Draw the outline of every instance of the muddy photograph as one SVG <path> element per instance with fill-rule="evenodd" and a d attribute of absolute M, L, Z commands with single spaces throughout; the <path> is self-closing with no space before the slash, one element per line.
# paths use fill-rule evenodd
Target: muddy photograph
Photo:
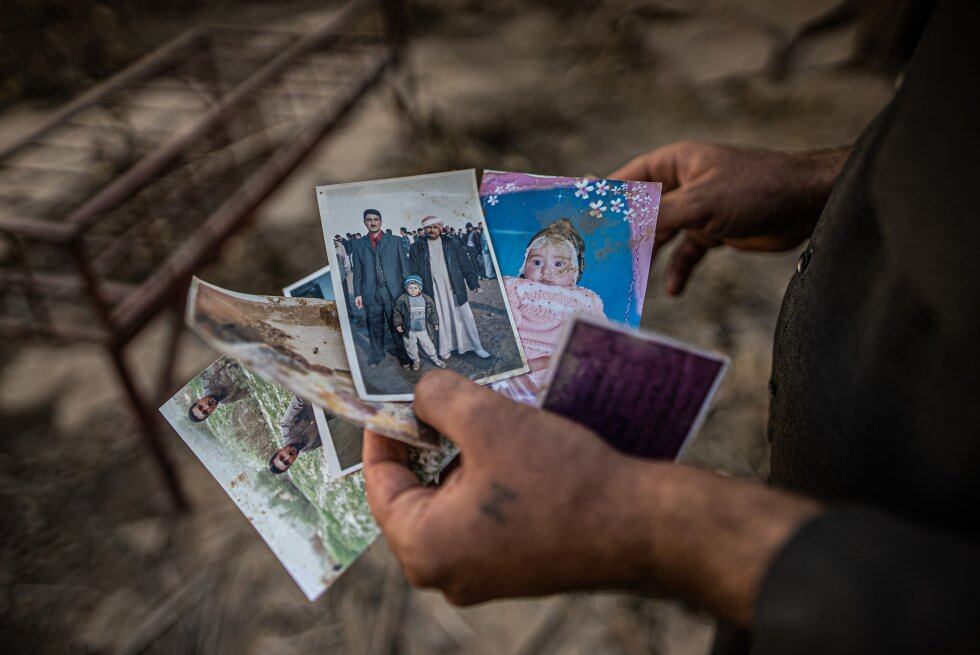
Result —
<path fill-rule="evenodd" d="M 418 421 L 407 403 L 373 402 L 362 400 L 355 392 L 347 366 L 347 357 L 339 335 L 337 310 L 334 302 L 312 298 L 290 298 L 279 296 L 256 296 L 232 292 L 195 279 L 188 297 L 187 323 L 200 336 L 219 351 L 240 361 L 254 371 L 266 376 L 289 389 L 299 397 L 311 400 L 332 414 L 341 416 L 381 434 L 421 448 L 439 452 L 446 448 L 435 431 Z"/>
<path fill-rule="evenodd" d="M 376 538 L 377 530 L 364 495 L 364 483 L 359 474 L 332 481 L 311 407 L 279 385 L 267 381 L 228 358 L 220 358 L 176 394 L 161 410 L 165 418 L 230 496 L 287 569 L 308 598 L 315 599 Z"/>

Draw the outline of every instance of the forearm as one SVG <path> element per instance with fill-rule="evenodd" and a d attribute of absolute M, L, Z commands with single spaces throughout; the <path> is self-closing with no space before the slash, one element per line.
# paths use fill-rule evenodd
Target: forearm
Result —
<path fill-rule="evenodd" d="M 631 473 L 623 477 L 635 485 L 635 497 L 624 504 L 627 512 L 632 513 L 635 538 L 624 541 L 632 548 L 642 547 L 645 552 L 630 555 L 639 558 L 643 570 L 634 573 L 643 582 L 657 589 L 679 596 L 737 624 L 749 626 L 761 582 L 769 564 L 780 548 L 799 526 L 823 510 L 818 503 L 759 485 L 680 465 L 630 460 Z M 638 508 L 643 518 L 636 521 Z"/>

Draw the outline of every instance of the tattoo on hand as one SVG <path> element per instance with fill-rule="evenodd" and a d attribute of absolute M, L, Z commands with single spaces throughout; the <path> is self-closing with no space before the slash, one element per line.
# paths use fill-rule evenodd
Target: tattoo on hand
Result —
<path fill-rule="evenodd" d="M 507 520 L 504 510 L 505 506 L 509 503 L 516 503 L 519 497 L 515 491 L 506 486 L 495 481 L 491 481 L 490 497 L 480 505 L 481 512 L 499 524 L 505 524 Z"/>

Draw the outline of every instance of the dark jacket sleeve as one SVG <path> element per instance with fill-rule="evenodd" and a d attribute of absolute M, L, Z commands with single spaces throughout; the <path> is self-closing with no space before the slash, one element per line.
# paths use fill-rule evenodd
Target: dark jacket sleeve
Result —
<path fill-rule="evenodd" d="M 350 251 L 350 264 L 353 275 L 353 283 L 354 297 L 364 296 L 363 289 L 363 281 L 362 258 L 356 241 L 352 241 Z"/>
<path fill-rule="evenodd" d="M 455 252 L 455 257 L 466 284 L 470 290 L 475 290 L 480 288 L 478 274 L 470 257 L 467 256 L 466 249 L 462 242 L 457 239 L 452 241 Z"/>
<path fill-rule="evenodd" d="M 405 314 L 408 310 L 407 303 L 403 294 L 394 303 L 392 315 L 392 321 L 395 328 L 403 327 L 405 323 Z"/>
<path fill-rule="evenodd" d="M 399 286 L 405 278 L 412 274 L 408 254 L 402 245 L 401 241 L 396 242 L 401 275 L 399 282 Z"/>
<path fill-rule="evenodd" d="M 980 550 L 971 542 L 865 508 L 845 506 L 834 508 L 804 525 L 777 555 L 764 580 L 756 608 L 753 655 L 791 653 L 795 655 L 887 653 L 891 655 L 931 653 L 980 653 L 980 604 L 975 599 L 980 590 Z"/>

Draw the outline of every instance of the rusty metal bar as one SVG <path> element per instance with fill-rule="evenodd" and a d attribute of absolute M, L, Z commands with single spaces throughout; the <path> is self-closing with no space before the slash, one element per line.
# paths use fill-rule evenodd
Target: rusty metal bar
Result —
<path fill-rule="evenodd" d="M 0 150 L 0 160 L 11 156 L 57 127 L 79 112 L 94 105 L 110 92 L 122 85 L 132 83 L 151 75 L 156 67 L 170 59 L 177 53 L 193 44 L 203 33 L 201 29 L 195 28 L 185 33 L 160 49 L 148 54 L 105 82 L 97 85 L 55 113 L 38 126 L 4 148 Z"/>
<path fill-rule="evenodd" d="M 7 235 L 23 271 L 19 285 L 23 290 L 28 307 L 39 325 L 47 327 L 52 325 L 50 313 L 43 299 L 36 276 L 31 265 L 30 260 L 21 236 L 7 233 Z"/>
<path fill-rule="evenodd" d="M 50 296 L 68 298 L 80 298 L 86 291 L 84 280 L 80 276 L 71 274 L 57 274 L 33 272 L 34 283 L 38 291 Z M 121 300 L 136 289 L 136 285 L 129 284 L 116 281 L 104 280 L 101 285 L 107 299 L 114 303 Z M 0 285 L 22 285 L 25 281 L 25 273 L 7 270 L 0 270 Z"/>
<path fill-rule="evenodd" d="M 80 341 L 85 341 L 101 343 L 109 343 L 110 335 L 103 330 L 87 328 L 76 325 L 70 325 L 55 323 L 48 325 L 26 324 L 21 321 L 0 316 L 0 335 L 9 339 L 19 339 L 35 337 L 41 337 L 65 342 Z"/>
<path fill-rule="evenodd" d="M 125 345 L 169 302 L 178 305 L 193 272 L 214 258 L 222 244 L 342 120 L 397 61 L 401 36 L 388 34 L 389 41 L 350 34 L 361 11 L 377 0 L 350 0 L 312 32 L 300 33 L 244 28 L 200 28 L 189 31 L 73 101 L 0 152 L 0 163 L 18 172 L 39 166 L 32 158 L 19 166 L 7 160 L 30 148 L 37 149 L 42 161 L 58 161 L 52 166 L 41 166 L 45 175 L 73 165 L 60 159 L 58 149 L 99 159 L 100 149 L 81 143 L 90 136 L 80 131 L 102 130 L 116 132 L 126 155 L 118 159 L 114 144 L 106 163 L 126 168 L 107 183 L 89 180 L 72 188 L 74 195 L 11 193 L 13 206 L 0 221 L 0 231 L 67 249 L 68 259 L 42 249 L 44 265 L 40 271 L 0 270 L 0 289 L 23 286 L 28 307 L 17 294 L 10 299 L 21 320 L 0 316 L 0 335 L 35 335 L 100 342 L 106 347 L 144 435 L 176 504 L 187 506 L 159 434 L 156 417 L 139 389 L 125 355 Z M 150 254 L 116 257 L 115 247 L 126 242 L 126 230 L 142 221 L 165 228 Z M 175 87 L 199 108 L 156 106 L 154 79 Z M 161 385 L 167 385 L 181 339 L 180 312 L 174 312 Z M 334 97 L 300 85 L 312 78 L 339 78 L 326 84 L 339 92 Z M 59 300 L 61 311 L 50 310 L 50 321 L 41 321 L 33 300 Z M 139 286 L 113 281 L 100 268 L 104 265 L 119 267 L 121 279 L 141 279 Z M 154 121 L 152 114 L 156 110 L 184 118 L 174 123 Z M 162 127 L 182 124 L 170 137 L 158 138 Z M 149 213 L 142 205 L 155 198 L 166 202 Z M 194 223 L 194 238 L 182 238 L 185 225 Z M 65 275 L 60 271 L 73 262 L 79 275 Z M 87 300 L 98 319 L 91 321 L 91 311 L 74 300 Z M 214 51 L 230 52 L 228 60 L 215 60 Z M 270 111 L 289 120 L 268 122 Z M 106 245 L 106 251 L 95 255 L 96 243 Z M 65 220 L 40 220 L 49 213 Z M 195 210 L 177 214 L 183 204 Z M 7 259 L 13 268 L 16 250 Z M 401 0 L 383 0 L 388 6 Z"/>
<path fill-rule="evenodd" d="M 159 427 L 155 413 L 147 407 L 137 386 L 124 355 L 121 344 L 114 343 L 107 346 L 108 351 L 140 424 L 144 441 L 153 453 L 155 461 L 177 509 L 181 511 L 189 510 L 189 504 L 178 480 L 172 462 L 160 438 Z"/>
<path fill-rule="evenodd" d="M 70 214 L 66 221 L 86 226 L 91 223 L 100 213 L 117 204 L 149 180 L 161 169 L 180 155 L 182 150 L 189 146 L 211 127 L 224 117 L 225 113 L 260 90 L 261 86 L 291 63 L 292 59 L 317 45 L 356 13 L 364 8 L 365 0 L 353 0 L 344 6 L 318 29 L 293 44 L 241 83 L 203 116 L 199 122 L 168 142 L 164 146 L 148 155 Z"/>
<path fill-rule="evenodd" d="M 0 217 L 0 231 L 19 234 L 27 237 L 55 243 L 66 243 L 72 239 L 77 232 L 77 227 L 61 223 L 57 223 L 30 218 L 20 217 Z"/>
<path fill-rule="evenodd" d="M 229 198 L 214 212 L 198 231 L 200 238 L 182 246 L 132 294 L 116 307 L 113 321 L 124 338 L 129 338 L 148 317 L 156 313 L 172 293 L 173 280 L 187 278 L 207 260 L 211 251 L 230 233 L 242 217 L 250 213 L 277 188 L 282 181 L 339 122 L 380 78 L 395 57 L 390 49 L 385 49 L 384 54 L 351 91 L 350 95 L 338 106 L 321 110 L 287 148 L 268 161 L 242 185 L 242 192 Z"/>
<path fill-rule="evenodd" d="M 88 292 L 89 298 L 95 314 L 99 318 L 107 332 L 114 334 L 114 326 L 110 303 L 103 288 L 102 283 L 96 275 L 87 257 L 84 244 L 79 239 L 75 239 L 69 243 L 69 249 Z"/>

